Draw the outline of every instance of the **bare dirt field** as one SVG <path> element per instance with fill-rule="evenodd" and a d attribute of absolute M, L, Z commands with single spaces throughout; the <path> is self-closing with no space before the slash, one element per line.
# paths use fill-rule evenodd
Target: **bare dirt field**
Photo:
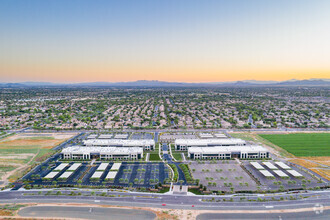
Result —
<path fill-rule="evenodd" d="M 330 166 L 329 168 L 330 162 L 330 157 L 325 157 L 327 156 L 323 157 L 300 157 L 287 160 L 298 165 L 299 165 L 307 168 L 311 170 L 320 175 L 328 180 L 330 180 Z"/>
<path fill-rule="evenodd" d="M 77 134 L 57 133 L 25 133 L 21 134 L 15 135 L 5 138 L 0 141 L 0 183 L 1 181 L 0 187 L 5 186 L 8 182 L 12 182 L 19 178 L 22 173 L 36 162 L 40 162 L 53 153 L 52 148 L 72 137 Z"/>

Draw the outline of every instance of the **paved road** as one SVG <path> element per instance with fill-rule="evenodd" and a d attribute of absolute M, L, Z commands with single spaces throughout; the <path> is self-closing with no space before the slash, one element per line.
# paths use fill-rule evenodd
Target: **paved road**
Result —
<path fill-rule="evenodd" d="M 302 200 L 275 201 L 263 202 L 239 202 L 239 198 L 233 202 L 204 202 L 200 199 L 210 199 L 215 196 L 194 196 L 180 195 L 158 194 L 135 193 L 123 192 L 108 192 L 114 197 L 90 196 L 90 191 L 79 190 L 75 190 L 76 193 L 81 192 L 82 196 L 64 196 L 52 195 L 44 196 L 45 190 L 39 195 L 37 190 L 33 190 L 28 192 L 20 191 L 10 191 L 0 192 L 0 203 L 36 202 L 39 203 L 67 203 L 71 202 L 78 203 L 94 203 L 111 205 L 133 206 L 150 207 L 162 207 L 162 204 L 166 203 L 166 208 L 183 209 L 195 209 L 218 210 L 260 210 L 283 209 L 293 209 L 298 208 L 313 207 L 317 204 L 321 204 L 323 206 L 330 206 L 329 192 L 313 192 L 303 195 L 307 195 L 311 196 Z M 67 190 L 61 190 L 62 194 L 68 194 L 73 191 Z M 218 199 L 232 197 L 230 196 L 218 196 L 214 198 Z M 256 194 L 248 198 L 257 198 Z M 33 193 L 36 195 L 26 195 L 26 193 Z M 193 204 L 196 207 L 192 207 Z"/>
<path fill-rule="evenodd" d="M 169 151 L 168 146 L 166 143 L 162 143 L 162 150 L 165 151 Z"/>
<path fill-rule="evenodd" d="M 204 220 L 223 219 L 238 219 L 251 220 L 260 219 L 265 220 L 265 219 L 269 220 L 290 219 L 310 220 L 308 219 L 326 220 L 330 219 L 330 212 L 327 210 L 321 213 L 312 211 L 308 212 L 288 213 L 229 213 L 223 214 L 207 213 L 198 215 L 196 219 L 199 220 Z"/>
<path fill-rule="evenodd" d="M 159 134 L 160 133 L 156 132 L 154 134 L 154 140 L 156 144 L 158 141 Z"/>
<path fill-rule="evenodd" d="M 138 220 L 142 220 L 155 219 L 156 215 L 153 213 L 148 211 L 131 209 L 104 208 L 75 207 L 71 207 L 65 206 L 66 207 L 56 206 L 36 206 L 24 208 L 18 212 L 18 216 L 29 217 L 49 217 L 72 218 L 77 218 L 101 220 L 133 220 L 131 219 Z"/>

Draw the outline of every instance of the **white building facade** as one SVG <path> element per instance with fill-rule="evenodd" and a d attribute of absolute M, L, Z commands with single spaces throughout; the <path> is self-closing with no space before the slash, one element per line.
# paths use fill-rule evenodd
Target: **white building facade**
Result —
<path fill-rule="evenodd" d="M 155 141 L 151 139 L 139 140 L 129 140 L 111 139 L 89 139 L 83 141 L 83 145 L 87 146 L 88 147 L 132 147 L 141 147 L 145 150 L 154 150 L 155 148 Z"/>
<path fill-rule="evenodd" d="M 232 146 L 226 147 L 222 146 L 206 147 L 189 147 L 188 150 L 188 155 L 189 159 L 201 160 L 206 159 L 229 159 L 233 158 L 246 159 L 250 159 L 269 158 L 269 153 L 267 149 L 261 146 L 257 145 L 253 145 L 249 146 L 246 145 L 242 146 Z"/>
<path fill-rule="evenodd" d="M 206 147 L 225 146 L 223 147 L 230 146 L 242 146 L 246 145 L 246 141 L 245 141 L 241 139 L 231 138 L 227 138 L 229 139 L 176 139 L 175 142 L 175 149 L 178 151 L 186 151 L 191 147 Z"/>
<path fill-rule="evenodd" d="M 143 158 L 143 148 L 141 147 L 93 147 L 77 146 L 74 146 L 63 149 L 61 153 L 63 159 L 80 160 L 100 159 L 103 160 L 137 160 Z"/>

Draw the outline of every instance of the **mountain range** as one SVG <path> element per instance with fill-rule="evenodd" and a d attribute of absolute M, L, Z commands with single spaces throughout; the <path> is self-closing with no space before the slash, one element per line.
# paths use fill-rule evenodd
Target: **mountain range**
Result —
<path fill-rule="evenodd" d="M 31 82 L 9 83 L 0 83 L 0 87 L 5 88 L 33 87 L 252 87 L 275 86 L 324 86 L 322 87 L 330 86 L 330 79 L 308 79 L 304 80 L 299 80 L 277 81 L 267 81 L 249 80 L 226 82 L 188 83 L 184 82 L 170 82 L 154 80 L 142 80 L 126 82 L 95 82 L 73 83 L 63 83 L 41 82 Z"/>

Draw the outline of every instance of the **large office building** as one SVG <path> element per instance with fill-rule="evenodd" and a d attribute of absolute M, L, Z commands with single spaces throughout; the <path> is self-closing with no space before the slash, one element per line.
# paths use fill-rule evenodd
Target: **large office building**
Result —
<path fill-rule="evenodd" d="M 151 139 L 137 140 L 130 140 L 110 139 L 89 139 L 83 141 L 83 144 L 88 147 L 134 147 L 141 147 L 145 150 L 154 150 L 155 148 L 155 141 Z"/>
<path fill-rule="evenodd" d="M 73 147 L 68 147 L 62 150 L 61 154 L 63 159 L 82 160 L 96 159 L 107 160 L 134 160 L 141 159 L 143 156 L 143 148 L 141 147 L 98 147 L 76 146 L 71 146 Z"/>
<path fill-rule="evenodd" d="M 191 159 L 197 159 L 201 160 L 206 159 L 229 159 L 233 158 L 246 159 L 250 159 L 269 158 L 269 153 L 267 149 L 261 146 L 257 145 L 245 145 L 243 146 L 224 146 L 202 147 L 189 147 L 188 150 L 188 157 Z"/>
<path fill-rule="evenodd" d="M 245 141 L 241 139 L 229 138 L 227 139 L 176 139 L 175 142 L 175 149 L 179 151 L 185 151 L 189 149 L 191 147 L 206 147 L 225 146 L 223 147 L 230 146 L 242 146 L 246 145 L 246 141 Z"/>

